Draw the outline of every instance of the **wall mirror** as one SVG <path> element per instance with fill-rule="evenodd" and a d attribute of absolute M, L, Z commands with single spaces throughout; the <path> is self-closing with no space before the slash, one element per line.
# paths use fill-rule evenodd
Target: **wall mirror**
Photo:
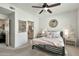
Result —
<path fill-rule="evenodd" d="M 49 21 L 49 26 L 53 28 L 57 26 L 58 25 L 58 21 L 55 19 L 53 19 Z"/>
<path fill-rule="evenodd" d="M 19 32 L 26 32 L 26 21 L 19 20 Z"/>

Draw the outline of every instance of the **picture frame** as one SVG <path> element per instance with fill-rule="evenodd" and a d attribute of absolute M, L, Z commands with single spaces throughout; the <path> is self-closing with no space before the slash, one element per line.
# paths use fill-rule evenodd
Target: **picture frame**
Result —
<path fill-rule="evenodd" d="M 19 32 L 21 33 L 22 32 L 26 32 L 26 21 L 19 20 Z"/>

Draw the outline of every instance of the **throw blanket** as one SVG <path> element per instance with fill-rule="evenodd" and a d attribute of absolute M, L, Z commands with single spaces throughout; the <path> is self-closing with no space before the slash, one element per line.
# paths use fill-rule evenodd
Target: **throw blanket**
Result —
<path fill-rule="evenodd" d="M 33 45 L 38 44 L 46 45 L 50 45 L 58 47 L 63 47 L 64 46 L 64 42 L 62 38 L 61 37 L 57 38 L 52 38 L 42 37 L 40 38 L 36 38 L 32 40 Z"/>

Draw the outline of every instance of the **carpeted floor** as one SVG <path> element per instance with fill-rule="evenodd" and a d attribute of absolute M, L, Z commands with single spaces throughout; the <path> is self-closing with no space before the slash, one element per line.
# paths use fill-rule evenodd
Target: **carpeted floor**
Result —
<path fill-rule="evenodd" d="M 2 48 L 1 46 L 0 51 L 0 56 L 51 56 L 51 55 L 47 53 L 40 50 L 34 49 L 32 51 L 31 45 L 27 44 L 25 44 L 23 45 L 18 48 L 5 47 Z"/>
<path fill-rule="evenodd" d="M 32 50 L 31 46 L 32 48 L 31 44 L 25 44 L 17 48 L 5 47 L 5 46 L 0 48 L 0 56 L 54 56 L 54 55 L 43 51 L 36 49 L 34 49 Z M 74 55 L 78 56 L 79 54 L 79 48 L 75 48 L 74 46 L 66 46 L 66 55 L 71 56 L 76 56 Z M 3 45 L 4 45 L 4 44 L 3 43 Z"/>

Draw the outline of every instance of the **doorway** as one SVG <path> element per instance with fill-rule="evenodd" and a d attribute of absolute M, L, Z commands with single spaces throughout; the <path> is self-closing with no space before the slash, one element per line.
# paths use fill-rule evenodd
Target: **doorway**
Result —
<path fill-rule="evenodd" d="M 33 39 L 34 35 L 34 22 L 30 21 L 28 21 L 28 39 Z"/>
<path fill-rule="evenodd" d="M 0 20 L 0 45 L 2 43 L 7 45 L 8 47 L 9 43 L 9 20 L 1 19 Z"/>

